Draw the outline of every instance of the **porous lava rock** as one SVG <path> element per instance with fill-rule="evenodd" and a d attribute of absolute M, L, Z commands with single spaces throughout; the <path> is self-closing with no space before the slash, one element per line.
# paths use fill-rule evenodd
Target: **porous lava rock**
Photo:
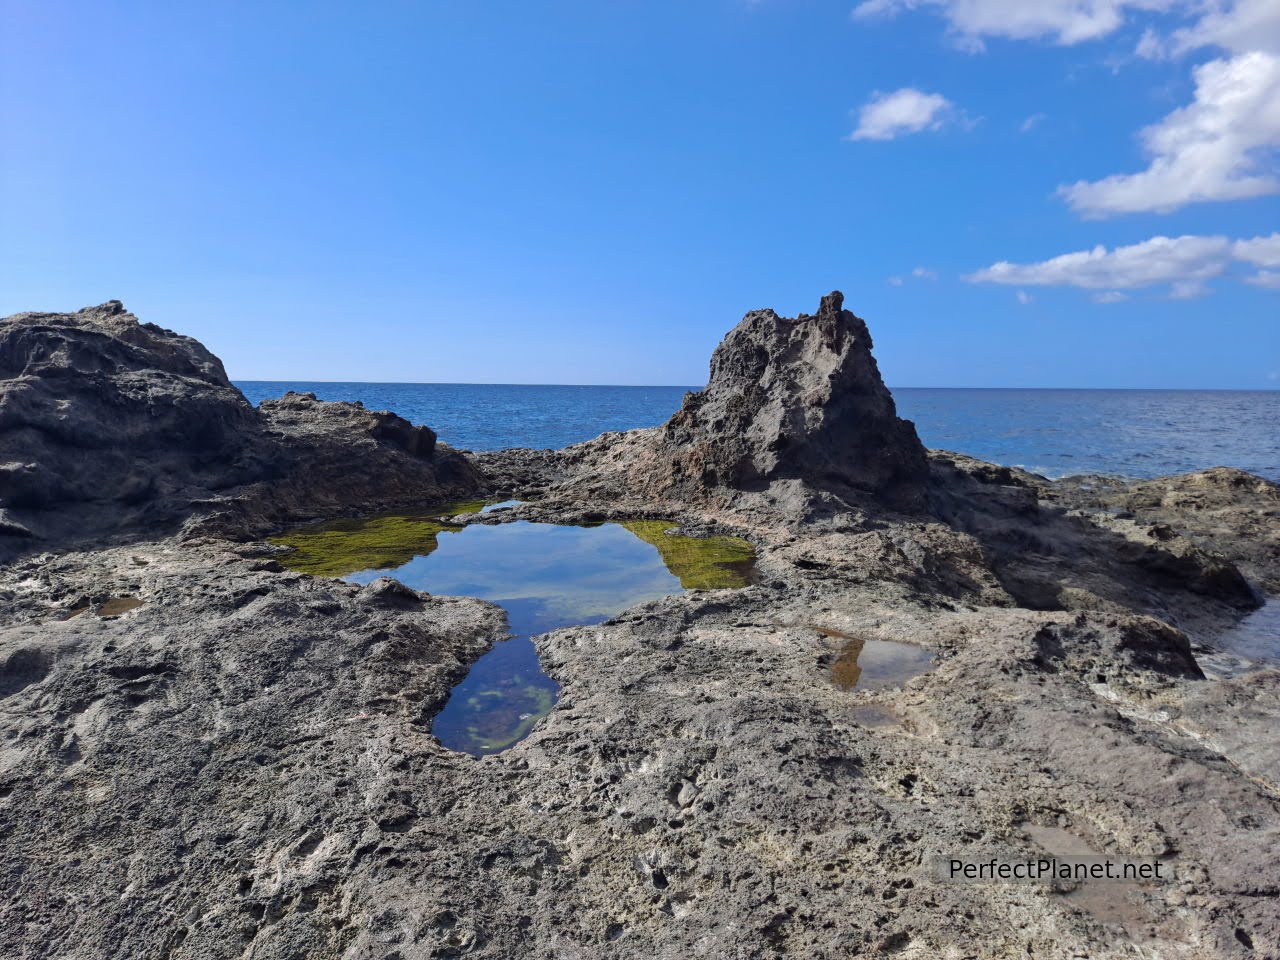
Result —
<path fill-rule="evenodd" d="M 221 362 L 196 340 L 138 320 L 117 300 L 69 314 L 25 313 L 0 320 L 0 501 L 13 510 L 48 507 L 71 501 L 139 503 L 195 486 L 215 490 L 263 476 L 262 431 L 258 414 L 228 379 Z"/>
<path fill-rule="evenodd" d="M 228 378 L 221 361 L 196 340 L 138 319 L 115 300 L 72 313 L 23 313 L 0 320 L 0 556 L 24 548 L 56 548 L 105 536 L 160 530 L 203 518 L 202 532 L 260 533 L 270 525 L 342 512 L 358 512 L 471 495 L 484 485 L 483 477 L 464 456 L 437 443 L 435 433 L 389 412 L 368 411 L 361 404 L 320 402 L 313 394 L 290 394 L 255 409 Z"/>
<path fill-rule="evenodd" d="M 843 294 L 834 292 L 822 298 L 817 314 L 786 318 L 769 309 L 751 311 L 724 339 L 712 356 L 707 388 L 687 395 L 681 409 L 656 433 L 650 480 L 659 488 L 686 494 L 693 488 L 760 491 L 777 480 L 799 480 L 819 489 L 869 494 L 896 507 L 918 507 L 923 501 L 929 470 L 925 451 L 911 422 L 901 419 L 872 354 L 872 339 L 865 322 L 843 307 Z"/>

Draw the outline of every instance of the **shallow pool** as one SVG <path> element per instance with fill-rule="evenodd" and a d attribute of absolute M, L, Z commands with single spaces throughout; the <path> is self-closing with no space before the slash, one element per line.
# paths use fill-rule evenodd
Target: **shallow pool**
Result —
<path fill-rule="evenodd" d="M 670 534 L 671 522 L 648 520 L 580 526 L 517 522 L 494 525 L 455 526 L 423 516 L 344 521 L 301 529 L 276 540 L 296 550 L 284 563 L 299 569 L 342 575 L 359 584 L 389 575 L 413 588 L 436 594 L 480 597 L 505 608 L 514 638 L 501 641 L 475 663 L 433 722 L 432 732 L 446 747 L 479 756 L 504 750 L 527 735 L 556 702 L 559 687 L 541 668 L 531 637 L 557 628 L 601 622 L 635 604 L 695 589 L 745 586 L 752 578 L 752 549 L 747 541 L 725 537 L 697 538 Z M 350 563 L 368 555 L 385 559 L 382 565 L 351 569 Z"/>

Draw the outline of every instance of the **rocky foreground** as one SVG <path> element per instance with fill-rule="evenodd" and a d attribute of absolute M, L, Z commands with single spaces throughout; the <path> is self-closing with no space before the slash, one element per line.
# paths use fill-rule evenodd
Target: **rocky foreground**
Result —
<path fill-rule="evenodd" d="M 196 342 L 137 321 L 115 303 L 69 315 L 25 314 L 0 322 L 0 701 L 0 956 L 26 958 L 829 957 L 1280 957 L 1280 672 L 1245 665 L 1205 675 L 1203 649 L 1280 587 L 1280 487 L 1227 468 L 1136 484 L 1091 477 L 1059 482 L 923 447 L 879 380 L 866 327 L 832 294 L 813 317 L 750 313 L 715 353 L 709 384 L 662 428 L 607 436 L 566 450 L 463 455 L 395 416 L 296 395 L 251 408 Z M 501 611 L 476 599 L 428 597 L 386 579 L 366 587 L 286 571 L 263 536 L 293 522 L 493 493 L 528 502 L 474 522 L 669 517 L 691 531 L 735 532 L 756 544 L 761 582 L 741 590 L 694 592 L 635 608 L 605 624 L 556 631 L 536 641 L 563 699 L 526 741 L 481 761 L 443 749 L 427 731 L 450 689 L 505 627 Z M 1088 851 L 1164 859 L 1175 879 L 1154 884 L 1090 884 L 1065 894 L 1037 884 L 959 884 L 938 878 L 937 856 Z M 831 672 L 853 639 L 905 641 L 934 653 L 936 667 L 899 688 L 841 690 Z"/>

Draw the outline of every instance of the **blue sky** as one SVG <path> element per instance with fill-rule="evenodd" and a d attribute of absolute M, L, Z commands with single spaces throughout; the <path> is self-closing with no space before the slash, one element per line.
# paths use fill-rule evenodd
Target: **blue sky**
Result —
<path fill-rule="evenodd" d="M 1266 0 L 886 0 L 680 0 L 169 4 L 0 0 L 0 214 L 0 312 L 67 310 L 117 297 L 142 318 L 201 338 L 239 379 L 701 384 L 717 341 L 750 308 L 809 311 L 834 287 L 871 326 L 886 379 L 895 386 L 1087 386 L 1277 388 L 1280 378 L 1280 4 Z"/>

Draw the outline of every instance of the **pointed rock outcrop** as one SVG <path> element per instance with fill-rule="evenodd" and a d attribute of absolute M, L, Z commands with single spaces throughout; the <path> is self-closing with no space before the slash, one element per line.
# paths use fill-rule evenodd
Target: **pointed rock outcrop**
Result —
<path fill-rule="evenodd" d="M 817 314 L 786 318 L 768 309 L 749 312 L 714 351 L 707 388 L 687 395 L 682 407 L 654 436 L 655 454 L 649 466 L 659 487 L 686 495 L 700 489 L 762 490 L 776 480 L 799 480 L 821 489 L 867 493 L 896 507 L 910 508 L 922 505 L 929 464 L 912 422 L 901 419 L 872 354 L 872 340 L 865 322 L 843 307 L 843 294 L 835 292 L 823 298 Z"/>

